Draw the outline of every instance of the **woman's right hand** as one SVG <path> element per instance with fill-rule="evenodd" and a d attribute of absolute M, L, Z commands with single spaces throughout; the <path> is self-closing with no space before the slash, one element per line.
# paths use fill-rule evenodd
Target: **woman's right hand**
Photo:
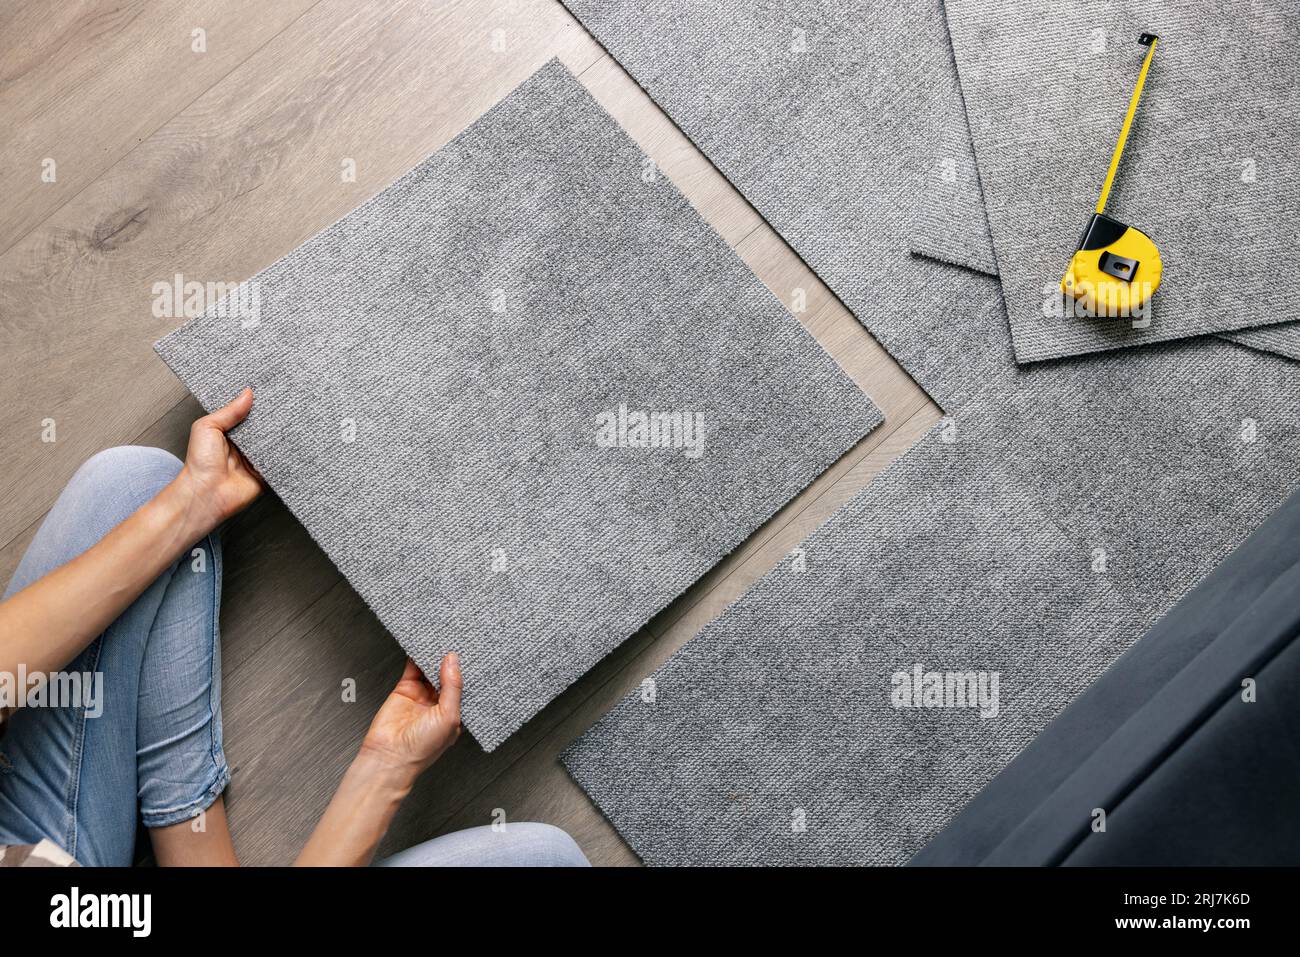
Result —
<path fill-rule="evenodd" d="M 442 659 L 439 675 L 441 688 L 435 688 L 410 658 L 400 679 L 375 716 L 359 752 L 297 861 L 298 865 L 360 866 L 369 863 L 402 801 L 407 797 L 418 776 L 455 742 L 460 733 L 460 703 L 462 684 L 458 656 L 452 652 Z"/>
<path fill-rule="evenodd" d="M 435 687 L 409 657 L 399 682 L 379 709 L 361 746 L 361 755 L 396 771 L 411 783 L 456 741 L 461 731 L 460 712 L 462 681 L 458 655 L 449 652 L 442 660 L 439 671 L 440 689 Z"/>

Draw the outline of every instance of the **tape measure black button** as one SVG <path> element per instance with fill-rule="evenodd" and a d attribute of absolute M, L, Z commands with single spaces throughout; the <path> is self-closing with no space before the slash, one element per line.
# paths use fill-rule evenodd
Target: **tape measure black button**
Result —
<path fill-rule="evenodd" d="M 1102 272 L 1119 279 L 1132 282 L 1136 274 L 1140 261 L 1134 258 L 1122 257 L 1107 251 L 1101 255 L 1098 266 Z"/>

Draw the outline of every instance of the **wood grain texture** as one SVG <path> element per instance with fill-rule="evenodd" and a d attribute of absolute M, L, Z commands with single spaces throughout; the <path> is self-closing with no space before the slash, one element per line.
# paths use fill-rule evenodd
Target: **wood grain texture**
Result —
<path fill-rule="evenodd" d="M 596 863 L 631 864 L 637 859 L 557 763 L 558 752 L 733 601 L 925 431 L 941 414 L 924 393 L 645 94 L 555 0 L 302 1 L 268 15 L 261 4 L 224 0 L 200 5 L 209 23 L 240 24 L 228 37 L 230 68 L 162 87 L 175 63 L 169 37 L 195 5 L 129 2 L 113 16 L 91 14 L 92 5 L 41 3 L 0 14 L 0 117 L 14 120 L 19 143 L 51 142 L 72 157 L 81 139 L 100 137 L 106 153 L 73 193 L 25 199 L 3 213 L 21 234 L 0 261 L 0 555 L 0 576 L 7 579 L 58 491 L 84 459 L 101 448 L 127 443 L 157 445 L 182 455 L 189 424 L 202 411 L 152 353 L 151 343 L 184 319 L 152 315 L 152 284 L 179 274 L 202 281 L 246 279 L 337 219 L 452 138 L 550 57 L 559 56 L 737 253 L 883 411 L 887 420 L 703 578 L 489 756 L 465 736 L 415 788 L 383 846 L 386 853 L 451 829 L 487 823 L 497 807 L 511 820 L 540 819 L 568 828 Z M 222 613 L 225 738 L 233 779 L 227 800 L 238 851 L 248 864 L 288 863 L 304 843 L 402 664 L 403 654 L 358 596 L 279 501 L 269 495 L 225 527 Z M 16 35 L 70 68 L 60 71 L 11 57 Z M 40 442 L 41 420 L 58 422 L 58 442 Z M 24 85 L 27 114 L 4 98 Z M 340 177 L 345 158 L 356 161 L 356 183 Z"/>
<path fill-rule="evenodd" d="M 0 253 L 7 249 L 319 0 L 237 0 L 216 4 L 200 0 L 128 0 L 108 4 L 100 0 L 59 3 L 8 3 L 0 9 L 0 127 L 7 134 L 0 142 L 0 195 L 9 199 L 0 211 Z M 46 159 L 55 161 L 53 182 L 44 176 Z"/>

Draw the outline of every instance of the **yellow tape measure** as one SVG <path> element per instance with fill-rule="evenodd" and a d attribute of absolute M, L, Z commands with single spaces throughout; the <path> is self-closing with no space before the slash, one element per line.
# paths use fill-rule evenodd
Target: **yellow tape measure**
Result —
<path fill-rule="evenodd" d="M 1158 41 L 1154 34 L 1143 33 L 1138 40 L 1148 48 L 1095 211 L 1085 230 L 1077 252 L 1073 256 L 1061 284 L 1061 292 L 1078 300 L 1090 313 L 1108 316 L 1130 315 L 1147 302 L 1158 287 L 1162 276 L 1162 261 L 1154 241 L 1142 231 L 1105 215 L 1105 209 L 1137 109 Z"/>

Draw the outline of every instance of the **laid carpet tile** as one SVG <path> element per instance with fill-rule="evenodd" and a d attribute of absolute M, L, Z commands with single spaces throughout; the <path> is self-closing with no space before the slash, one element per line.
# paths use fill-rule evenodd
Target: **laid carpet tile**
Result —
<path fill-rule="evenodd" d="M 1290 322 L 1222 334 L 1222 338 L 1242 344 L 1251 348 L 1284 356 L 1291 359 L 1300 360 L 1300 323 Z"/>
<path fill-rule="evenodd" d="M 906 247 L 918 182 L 947 169 L 941 160 L 963 144 L 939 127 L 955 118 L 938 5 L 872 9 L 828 29 L 829 6 L 810 3 L 751 13 L 727 3 L 636 13 L 628 4 L 572 0 L 569 5 L 848 304 L 909 287 L 917 317 L 858 311 L 859 317 L 951 413 L 951 419 L 803 544 L 808 569 L 780 566 L 675 655 L 658 674 L 573 745 L 565 761 L 581 784 L 648 863 L 901 863 L 1064 704 L 1294 488 L 1299 438 L 1288 422 L 1295 369 L 1283 360 L 1206 338 L 1017 368 L 998 279 L 933 262 L 911 273 L 888 258 L 836 264 L 832 239 L 858 258 L 869 248 L 840 209 L 862 209 Z M 988 671 L 979 661 L 998 661 L 1015 701 L 996 718 L 970 720 L 970 710 L 895 709 L 886 692 L 897 672 L 919 663 L 928 671 Z M 802 65 L 817 83 L 790 76 L 771 34 L 794 38 L 793 52 L 820 51 Z M 821 137 L 811 154 L 835 169 L 785 158 L 807 128 Z M 905 184 L 894 193 L 854 165 L 865 156 Z M 935 293 L 959 303 L 940 328 L 926 322 Z M 866 93 L 851 86 L 865 69 L 878 100 L 868 115 L 852 111 Z M 829 110 L 855 130 L 856 154 L 821 117 Z M 871 280 L 886 288 L 853 293 L 876 261 L 890 267 Z M 766 172 L 774 162 L 794 199 L 784 200 Z M 753 135 L 756 159 L 736 144 Z"/>
<path fill-rule="evenodd" d="M 1291 362 L 1210 337 L 1082 358 L 1056 366 L 1032 365 L 1018 378 L 1018 390 L 1006 400 L 1016 417 L 1018 467 L 1037 484 L 1045 508 L 1097 561 L 1125 599 L 1149 622 L 1167 611 L 1257 527 L 1300 485 L 1300 374 Z"/>
<path fill-rule="evenodd" d="M 945 153 L 940 145 L 917 149 L 938 126 L 934 117 L 958 109 L 952 58 L 938 1 L 854 7 L 850 16 L 837 0 L 795 0 L 785 3 L 700 2 L 684 4 L 676 0 L 564 0 L 565 4 L 934 399 L 948 409 L 960 406 L 996 377 L 1009 375 L 1010 339 L 983 277 L 911 255 L 908 247 L 917 178 L 939 170 Z"/>
<path fill-rule="evenodd" d="M 914 196 L 914 218 L 910 245 L 914 254 L 962 266 L 993 277 L 999 274 L 969 130 L 969 123 L 959 81 L 955 80 L 952 96 L 936 97 L 932 124 L 925 132 L 927 139 L 921 154 L 935 157 L 931 169 L 921 169 Z M 1300 322 L 1283 322 L 1219 335 L 1224 339 L 1300 361 Z"/>
<path fill-rule="evenodd" d="M 667 662 L 663 668 L 574 744 L 564 759 L 576 779 L 647 863 L 899 864 L 915 852 L 1061 708 L 1300 486 L 1300 387 L 1288 361 L 1209 339 L 1031 367 L 1008 394 L 994 388 L 958 410 L 801 545 L 807 570 L 780 565 Z M 968 708 L 894 708 L 892 677 L 919 664 L 924 672 L 1000 672 L 1001 704 L 998 716 L 983 718 Z"/>
<path fill-rule="evenodd" d="M 355 211 L 254 278 L 259 314 L 232 318 L 216 308 L 156 344 L 160 355 L 209 410 L 252 384 L 256 406 L 232 437 L 409 654 L 431 676 L 445 651 L 460 651 L 465 678 L 464 723 L 485 749 L 492 749 L 681 592 L 881 420 L 880 413 L 663 176 L 645 179 L 643 155 L 562 65 L 552 61 L 451 143 Z"/>
<path fill-rule="evenodd" d="M 1285 276 L 1300 242 L 1300 60 L 1295 57 L 1300 21 L 1291 10 L 1240 0 L 1116 0 L 1107 4 L 1065 6 L 1045 0 L 1019 0 L 1013 10 L 973 0 L 947 0 L 946 12 L 1018 359 L 1026 362 L 1294 320 Z M 1146 329 L 1125 321 L 1055 315 L 1056 286 L 1094 206 L 1145 49 L 1135 40 L 1145 30 L 1162 37 L 1107 212 L 1148 232 L 1160 246 L 1166 271 Z M 1291 356 L 1300 355 L 1300 325 L 1244 333 L 1240 341 Z M 963 243 L 978 242 L 974 219 L 956 229 Z M 935 216 L 923 213 L 917 220 L 942 230 Z"/>
<path fill-rule="evenodd" d="M 1106 577 L 1090 573 L 1087 554 L 1057 527 L 1035 488 L 1013 472 L 1014 420 L 978 401 L 959 419 L 954 436 L 943 423 L 802 544 L 804 569 L 789 560 L 773 570 L 570 747 L 562 759 L 574 777 L 647 864 L 859 865 L 903 863 L 1137 636 L 1132 614 Z M 916 674 L 983 673 L 985 695 L 971 707 L 926 707 L 895 676 Z"/>
<path fill-rule="evenodd" d="M 997 265 L 966 114 L 965 104 L 944 17 L 942 42 L 947 52 L 948 71 L 932 77 L 931 111 L 927 122 L 918 132 L 918 166 L 913 177 L 912 209 L 913 219 L 909 234 L 911 250 L 916 254 L 957 265 L 991 276 L 997 276 Z"/>

